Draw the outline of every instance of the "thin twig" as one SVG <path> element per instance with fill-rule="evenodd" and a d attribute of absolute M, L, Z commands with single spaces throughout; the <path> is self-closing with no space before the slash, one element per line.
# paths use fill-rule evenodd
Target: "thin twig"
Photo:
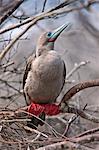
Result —
<path fill-rule="evenodd" d="M 8 63 L 1 66 L 2 68 L 6 68 L 14 64 L 14 62 L 12 61 L 10 62 L 8 62 Z"/>
<path fill-rule="evenodd" d="M 76 138 L 80 137 L 91 134 L 98 132 L 99 132 L 99 127 L 98 127 L 91 129 L 79 134 L 76 136 L 74 137 L 78 137 Z"/>
<path fill-rule="evenodd" d="M 32 20 L 30 18 L 31 21 L 23 31 L 18 34 L 20 35 L 18 35 L 6 46 L 4 50 L 1 51 L 0 56 L 0 61 L 3 59 L 6 54 L 15 43 L 22 35 L 26 33 L 28 29 L 29 29 L 35 24 L 36 24 L 37 21 L 40 20 L 44 19 L 46 17 L 50 17 L 54 15 L 54 16 L 57 15 L 65 13 L 68 13 L 74 11 L 80 10 L 84 8 L 85 7 L 86 9 L 87 6 L 82 7 L 84 6 L 80 6 L 80 7 L 75 8 L 67 10 L 66 10 L 63 8 L 58 9 L 58 8 L 50 10 L 46 12 L 42 12 L 42 13 L 33 17 Z M 29 23 L 29 20 L 28 21 Z"/>
<path fill-rule="evenodd" d="M 63 134 L 64 135 L 66 136 L 70 127 L 70 126 L 78 117 L 79 116 L 74 114 L 69 120 L 66 126 L 66 128 Z M 85 105 L 83 109 L 83 111 L 84 111 L 87 105 Z"/>
<path fill-rule="evenodd" d="M 36 133 L 37 134 L 39 134 L 46 138 L 47 138 L 49 137 L 45 134 L 37 130 L 31 128 L 22 124 L 19 125 L 25 129 L 25 130 Z"/>
<path fill-rule="evenodd" d="M 12 9 L 10 9 L 1 17 L 0 18 L 0 26 L 13 12 L 25 1 L 23 0 L 17 0 L 14 5 Z"/>
<path fill-rule="evenodd" d="M 74 68 L 66 75 L 66 80 L 67 80 L 71 77 L 73 73 L 77 71 L 77 70 L 83 66 L 87 65 L 89 62 L 90 61 L 83 61 L 78 64 L 75 64 Z"/>
<path fill-rule="evenodd" d="M 87 135 L 75 138 L 71 138 L 71 140 L 80 144 L 83 144 L 97 141 L 99 142 L 99 134 L 89 134 L 91 135 Z"/>
<path fill-rule="evenodd" d="M 47 0 L 44 0 L 43 9 L 42 7 L 42 12 L 44 12 L 45 7 Z"/>
<path fill-rule="evenodd" d="M 61 12 L 61 8 L 63 8 L 65 6 L 69 5 L 71 2 L 71 4 L 76 1 L 77 1 L 79 0 L 74 0 L 70 2 L 64 2 L 61 4 L 55 7 L 50 10 L 47 11 L 43 14 L 48 13 L 48 15 L 44 17 L 50 17 L 51 15 L 55 15 L 53 16 L 58 15 L 64 13 L 69 13 L 75 11 L 80 10 L 84 8 L 87 8 L 89 3 L 86 5 L 84 5 L 79 7 L 71 8 L 73 9 L 63 10 Z M 1 34 L 14 29 L 24 25 L 32 21 L 34 21 L 32 20 L 36 18 L 35 17 L 39 15 L 36 15 L 36 16 L 29 18 L 22 22 L 23 23 L 18 23 L 16 24 L 1 30 L 0 29 L 0 34 Z M 98 1 L 94 2 L 91 2 L 90 5 L 93 5 L 94 3 L 98 3 Z M 60 9 L 59 13 L 57 10 L 59 10 Z M 50 15 L 49 12 L 52 12 Z M 40 17 L 41 14 L 39 14 Z M 43 19 L 42 17 L 41 19 Z"/>
<path fill-rule="evenodd" d="M 9 120 L 11 119 L 5 120 L 7 119 L 2 119 L 1 121 L 0 119 L 0 123 L 6 123 L 19 122 L 24 122 L 31 121 L 31 119 L 13 119 Z"/>
<path fill-rule="evenodd" d="M 97 123 L 99 123 L 99 118 L 91 115 L 83 111 L 83 110 L 72 107 L 68 106 L 68 113 L 73 113 L 77 115 L 78 115 L 83 118 L 91 121 Z M 65 111 L 65 110 L 64 109 L 64 111 Z"/>

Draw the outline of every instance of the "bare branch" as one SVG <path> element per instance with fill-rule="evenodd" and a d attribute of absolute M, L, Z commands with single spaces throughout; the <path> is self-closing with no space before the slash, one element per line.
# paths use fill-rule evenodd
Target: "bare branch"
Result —
<path fill-rule="evenodd" d="M 87 65 L 89 62 L 90 61 L 83 61 L 78 64 L 76 62 L 75 65 L 73 69 L 66 75 L 66 80 L 67 80 L 74 74 L 72 73 L 74 73 L 80 68 L 83 66 Z M 68 81 L 65 81 L 65 83 L 66 82 Z"/>
<path fill-rule="evenodd" d="M 1 66 L 2 68 L 6 68 L 14 64 L 14 62 L 12 61 L 10 62 L 8 62 L 8 63 Z"/>
<path fill-rule="evenodd" d="M 19 0 L 15 1 L 15 3 L 12 9 L 9 9 L 0 19 L 0 26 L 13 12 L 25 1 L 23 0 Z"/>
<path fill-rule="evenodd" d="M 0 30 L 0 34 L 4 33 L 8 31 L 12 30 L 16 28 L 20 28 L 19 27 L 29 23 L 32 21 L 38 16 L 40 17 L 40 15 L 46 14 L 45 18 L 46 17 L 51 17 L 56 16 L 60 14 L 66 13 L 70 13 L 71 12 L 80 10 L 84 8 L 87 8 L 89 3 L 87 5 L 83 5 L 78 7 L 67 9 L 66 8 L 62 10 L 62 8 L 76 1 L 79 1 L 77 0 L 73 0 L 70 2 L 66 1 L 62 3 L 54 8 L 52 8 L 52 9 L 45 12 L 42 12 L 41 14 L 33 16 L 33 17 L 27 19 L 21 23 L 17 23 L 17 24 L 11 26 L 4 29 L 2 29 Z M 89 1 L 90 3 L 90 6 L 94 4 L 95 3 L 99 3 L 98 1 L 92 2 L 90 2 L 92 0 Z M 42 15 L 42 18 L 38 19 L 39 20 L 44 19 Z M 47 14 L 48 12 L 48 16 Z"/>
<path fill-rule="evenodd" d="M 67 101 L 71 99 L 69 98 L 71 98 L 77 93 L 84 89 L 92 87 L 99 86 L 99 79 L 95 79 L 97 80 L 85 81 L 80 83 L 74 86 L 69 90 L 67 92 L 64 96 L 61 102 L 62 104 L 62 102 L 66 102 Z"/>
<path fill-rule="evenodd" d="M 83 118 L 91 121 L 97 123 L 99 123 L 99 118 L 91 115 L 83 111 L 83 110 L 72 107 L 68 106 L 68 110 L 64 109 L 63 112 L 73 113 Z"/>
<path fill-rule="evenodd" d="M 99 131 L 99 127 L 95 128 L 94 128 L 86 131 L 74 137 L 80 137 L 91 134 L 95 133 Z"/>
<path fill-rule="evenodd" d="M 31 119 L 10 119 L 12 120 L 8 119 L 9 120 L 4 119 L 2 120 L 0 120 L 0 123 L 7 123 L 20 122 L 24 122 L 31 121 Z"/>
<path fill-rule="evenodd" d="M 2 50 L 2 52 L 0 54 L 0 61 L 3 59 L 6 54 L 15 43 L 22 35 L 26 33 L 28 29 L 29 29 L 35 24 L 36 24 L 37 21 L 40 20 L 44 19 L 45 17 L 49 17 L 54 15 L 55 16 L 60 14 L 67 13 L 74 11 L 80 10 L 87 7 L 88 6 L 82 6 L 75 8 L 67 10 L 63 8 L 58 9 L 57 7 L 58 7 L 57 5 L 56 9 L 53 10 L 53 9 L 46 12 L 42 12 L 42 13 L 33 17 L 31 21 L 31 19 L 27 21 L 30 22 L 26 28 L 18 35 L 6 46 L 4 50 Z M 19 23 L 17 27 L 21 26 L 20 25 Z M 13 29 L 12 27 L 11 29 Z M 25 22 L 26 24 L 26 21 Z"/>
<path fill-rule="evenodd" d="M 91 143 L 89 142 L 99 141 L 99 134 L 89 134 L 91 135 L 87 135 L 73 139 L 74 142 L 76 142 L 80 144 Z"/>

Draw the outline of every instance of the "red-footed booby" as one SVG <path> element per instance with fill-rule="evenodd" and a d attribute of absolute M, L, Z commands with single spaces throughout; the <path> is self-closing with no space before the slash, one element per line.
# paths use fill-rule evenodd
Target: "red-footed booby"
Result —
<path fill-rule="evenodd" d="M 54 43 L 60 34 L 63 30 L 69 27 L 69 24 L 64 24 L 55 30 L 43 33 L 40 37 L 37 44 L 36 50 L 36 54 L 34 56 L 34 54 L 28 59 L 28 63 L 27 63 L 23 79 L 23 88 L 27 103 L 29 104 L 33 102 L 33 103 L 42 104 L 50 104 L 55 103 L 55 102 L 61 91 L 63 87 L 65 82 L 66 70 L 65 64 L 63 60 L 61 58 L 57 51 L 54 50 Z"/>

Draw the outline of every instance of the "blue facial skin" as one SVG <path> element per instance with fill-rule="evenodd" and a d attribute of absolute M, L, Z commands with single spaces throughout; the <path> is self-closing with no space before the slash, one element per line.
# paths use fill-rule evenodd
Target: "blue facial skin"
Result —
<path fill-rule="evenodd" d="M 47 36 L 49 37 L 47 38 L 50 38 L 52 34 L 51 32 L 48 32 Z"/>

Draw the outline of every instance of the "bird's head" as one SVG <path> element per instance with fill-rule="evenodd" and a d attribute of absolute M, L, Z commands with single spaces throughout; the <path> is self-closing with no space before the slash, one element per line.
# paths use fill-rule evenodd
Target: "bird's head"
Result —
<path fill-rule="evenodd" d="M 54 43 L 62 31 L 68 27 L 72 26 L 71 25 L 70 23 L 68 24 L 64 24 L 58 28 L 52 31 L 46 32 L 41 35 L 38 41 L 36 52 L 36 55 L 38 56 L 42 55 L 40 54 L 43 53 L 43 50 L 53 50 L 54 48 Z"/>

